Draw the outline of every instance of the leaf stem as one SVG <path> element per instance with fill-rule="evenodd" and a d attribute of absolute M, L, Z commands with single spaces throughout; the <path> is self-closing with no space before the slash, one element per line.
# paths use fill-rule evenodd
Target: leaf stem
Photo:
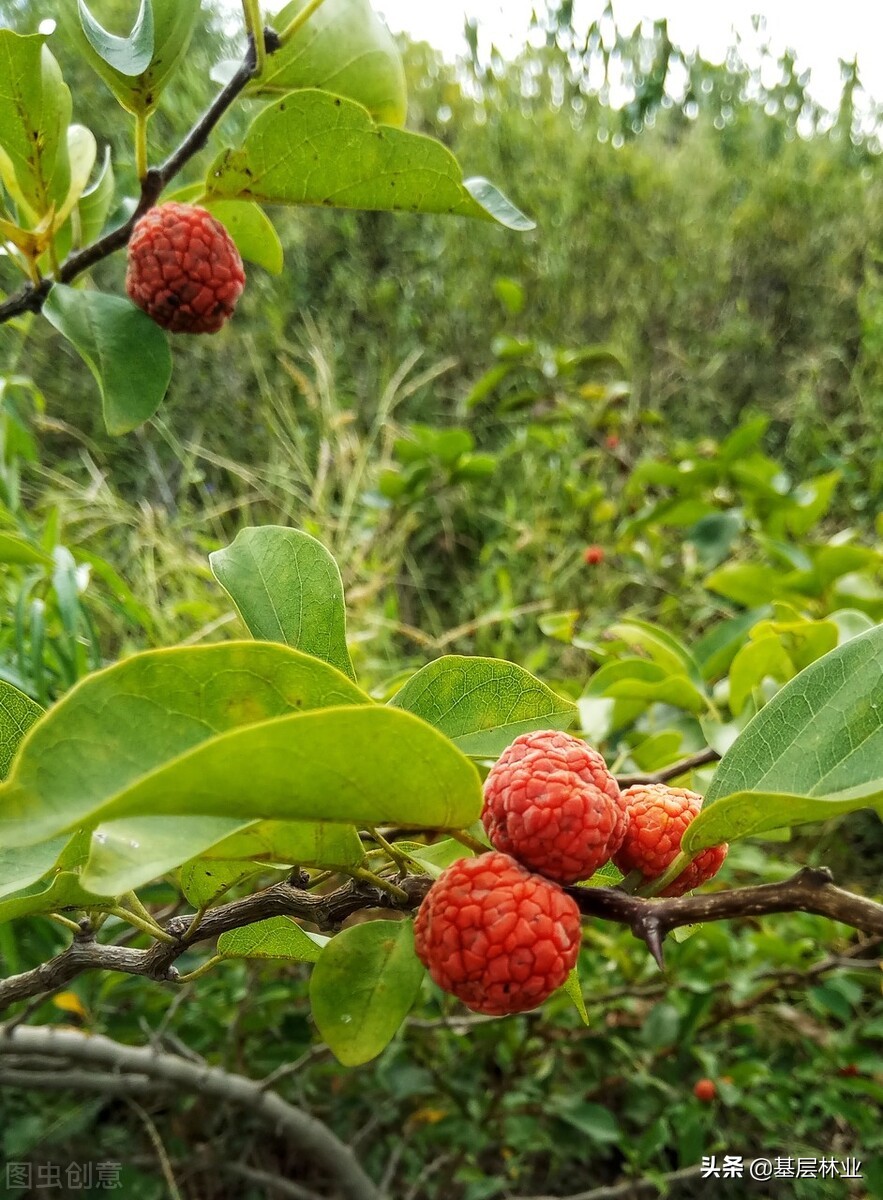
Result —
<path fill-rule="evenodd" d="M 488 852 L 489 847 L 483 844 L 476 838 L 464 831 L 449 831 L 449 836 L 454 840 L 480 855 Z"/>
<path fill-rule="evenodd" d="M 152 919 L 146 920 L 129 909 L 119 906 L 114 906 L 108 910 L 110 914 L 136 927 L 155 939 L 168 944 L 175 944 L 175 939 L 163 931 Z"/>
<path fill-rule="evenodd" d="M 178 983 L 184 983 L 192 981 L 200 977 L 205 974 L 215 966 L 224 960 L 221 955 L 214 955 L 207 960 L 199 967 L 195 969 L 191 972 L 179 975 Z"/>
<path fill-rule="evenodd" d="M 242 0 L 246 28 L 253 41 L 255 50 L 255 76 L 259 77 L 263 72 L 266 61 L 266 51 L 263 32 L 263 24 L 259 0 Z"/>
<path fill-rule="evenodd" d="M 62 925 L 77 935 L 82 932 L 80 926 L 75 922 L 59 913 L 53 912 L 47 914 L 50 919 Z"/>
<path fill-rule="evenodd" d="M 140 111 L 136 114 L 135 135 L 135 162 L 137 175 L 139 182 L 143 183 L 147 175 L 148 169 L 147 128 L 149 117 L 145 112 Z"/>
<path fill-rule="evenodd" d="M 306 6 L 294 17 L 280 34 L 280 42 L 284 44 L 293 37 L 306 22 L 318 9 L 324 2 L 324 0 L 308 0 Z"/>
<path fill-rule="evenodd" d="M 407 902 L 409 894 L 401 888 L 379 875 L 364 868 L 351 868 L 347 873 L 354 878 L 372 885 L 386 892 L 398 902 Z"/>
<path fill-rule="evenodd" d="M 641 897 L 654 897 L 659 895 L 667 886 L 675 881 L 689 866 L 695 856 L 681 851 L 668 867 L 663 874 L 651 880 L 644 886 L 638 889 L 636 894 Z"/>
<path fill-rule="evenodd" d="M 423 869 L 413 858 L 390 842 L 374 827 L 369 827 L 368 831 L 371 836 L 393 862 L 399 867 L 403 874 L 411 872 L 422 873 Z"/>

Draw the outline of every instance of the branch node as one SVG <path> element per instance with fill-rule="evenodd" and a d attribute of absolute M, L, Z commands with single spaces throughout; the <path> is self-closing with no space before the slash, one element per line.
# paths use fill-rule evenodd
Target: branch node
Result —
<path fill-rule="evenodd" d="M 278 31 L 271 27 L 265 26 L 263 32 L 265 47 L 267 54 L 273 54 L 281 48 L 282 43 Z"/>

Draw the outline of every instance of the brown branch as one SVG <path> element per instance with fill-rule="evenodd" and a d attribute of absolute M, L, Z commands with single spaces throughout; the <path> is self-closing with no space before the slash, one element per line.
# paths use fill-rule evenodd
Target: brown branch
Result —
<path fill-rule="evenodd" d="M 245 1110 L 252 1117 L 282 1136 L 308 1158 L 317 1163 L 333 1178 L 340 1194 L 350 1200 L 381 1200 L 380 1193 L 358 1163 L 350 1148 L 340 1141 L 326 1125 L 271 1092 L 262 1089 L 259 1082 L 206 1065 L 197 1065 L 150 1047 L 128 1047 L 99 1034 L 86 1034 L 54 1027 L 17 1027 L 6 1036 L 0 1036 L 0 1056 L 53 1056 L 64 1061 L 102 1068 L 105 1073 L 95 1076 L 97 1090 L 108 1090 L 108 1072 L 131 1081 L 134 1092 L 145 1077 L 157 1084 L 171 1086 Z M 42 1086 L 42 1076 L 35 1072 L 29 1083 Z M 77 1078 L 78 1083 L 84 1082 L 80 1076 L 90 1077 L 83 1071 Z"/>
<path fill-rule="evenodd" d="M 617 776 L 617 782 L 621 788 L 639 784 L 655 784 L 666 783 L 697 768 L 720 760 L 721 755 L 710 747 L 706 749 L 652 773 L 636 773 Z"/>
<path fill-rule="evenodd" d="M 147 949 L 99 943 L 88 930 L 76 938 L 66 950 L 34 969 L 0 982 L 0 1011 L 17 1002 L 55 991 L 88 970 L 113 970 L 173 984 L 180 978 L 174 962 L 198 943 L 213 942 L 222 934 L 271 917 L 284 915 L 305 921 L 324 931 L 336 932 L 347 918 L 360 911 L 382 909 L 406 912 L 414 911 L 433 882 L 428 876 L 409 876 L 400 882 L 405 896 L 400 900 L 384 890 L 361 881 L 352 881 L 332 893 L 317 896 L 286 881 L 212 910 L 193 929 L 191 916 L 175 916 L 164 925 L 171 942 L 157 942 Z M 804 912 L 825 916 L 871 935 L 883 935 L 883 905 L 836 887 L 828 870 L 805 868 L 783 882 L 668 899 L 648 899 L 630 895 L 616 888 L 572 887 L 567 889 L 584 915 L 624 924 L 646 944 L 661 968 L 664 936 L 675 928 L 709 921 L 754 918 L 773 913 Z M 16 1021 L 5 1027 L 8 1033 Z"/>
<path fill-rule="evenodd" d="M 193 157 L 206 146 L 210 135 L 227 111 L 256 73 L 256 60 L 254 42 L 250 37 L 246 57 L 197 123 L 163 164 L 148 171 L 143 180 L 138 204 L 128 220 L 87 247 L 69 256 L 61 266 L 56 278 L 44 277 L 39 284 L 26 285 L 0 305 L 0 325 L 25 312 L 39 312 L 55 282 L 67 284 L 127 244 L 135 224 L 146 211 L 154 205 L 163 191 Z M 271 54 L 279 45 L 275 30 L 265 30 L 266 51 Z"/>
<path fill-rule="evenodd" d="M 831 872 L 824 868 L 803 868 L 788 880 L 751 887 L 666 899 L 645 899 L 629 895 L 615 888 L 572 887 L 567 889 L 584 915 L 599 917 L 629 926 L 635 935 L 646 943 L 657 962 L 662 965 L 662 938 L 675 928 L 709 921 L 752 918 L 770 914 L 799 911 L 824 916 L 869 934 L 883 934 L 883 905 L 834 886 Z"/>

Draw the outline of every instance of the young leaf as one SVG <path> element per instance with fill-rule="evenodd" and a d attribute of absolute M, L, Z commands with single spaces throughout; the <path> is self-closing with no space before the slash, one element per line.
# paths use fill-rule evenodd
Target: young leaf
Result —
<path fill-rule="evenodd" d="M 72 109 L 71 93 L 64 83 L 58 63 L 46 46 L 43 35 L 19 35 L 8 29 L 0 29 L 0 178 L 19 208 L 19 221 L 28 220 L 35 223 L 53 213 L 68 193 L 70 176 L 66 137 Z"/>
<path fill-rule="evenodd" d="M 119 74 L 130 77 L 141 75 L 151 63 L 154 51 L 154 20 L 151 0 L 142 0 L 134 26 L 127 37 L 121 37 L 110 34 L 95 20 L 83 0 L 78 0 L 78 13 L 81 27 L 89 44 L 102 61 Z"/>
<path fill-rule="evenodd" d="M 231 597 L 251 633 L 258 639 L 280 642 L 330 663 L 353 679 L 354 674 L 346 643 L 346 616 L 340 572 L 332 556 L 317 540 L 302 532 L 277 526 L 241 529 L 231 546 L 210 555 L 210 565 L 215 576 Z"/>
<path fill-rule="evenodd" d="M 258 873 L 262 869 L 258 864 L 240 861 L 210 860 L 212 861 L 198 860 L 185 863 L 180 874 L 181 890 L 188 901 L 195 907 L 207 907 L 222 896 L 231 887 Z"/>
<path fill-rule="evenodd" d="M 402 127 L 407 114 L 407 97 L 404 70 L 395 40 L 367 0 L 326 0 L 279 50 L 270 57 L 264 71 L 248 90 L 263 95 L 278 95 L 302 88 L 317 88 L 361 103 L 378 122 Z M 273 26 L 281 33 L 304 7 L 307 0 L 293 0 L 271 19 Z"/>
<path fill-rule="evenodd" d="M 317 90 L 293 92 L 258 113 L 239 149 L 228 149 L 219 156 L 208 172 L 205 189 L 211 197 L 249 199 L 262 203 L 314 205 L 375 210 L 451 214 L 493 220 L 521 232 L 535 225 L 484 181 L 465 185 L 456 159 L 444 145 L 426 137 L 374 123 L 366 109 L 352 101 Z"/>
<path fill-rule="evenodd" d="M 78 226 L 76 244 L 80 247 L 88 245 L 101 235 L 114 198 L 115 181 L 111 158 L 110 147 L 106 147 L 104 158 L 100 173 L 94 184 L 83 193 L 77 205 Z"/>
<path fill-rule="evenodd" d="M 557 695 L 524 669 L 511 663 L 485 658 L 461 656 L 446 656 L 431 663 L 416 673 L 390 701 L 392 705 L 413 712 L 446 734 L 467 755 L 495 758 L 521 733 L 542 729 L 567 729 L 575 723 L 577 712 L 575 704 Z"/>
<path fill-rule="evenodd" d="M 61 837 L 36 845 L 0 851 L 0 898 L 28 888 L 43 878 L 55 865 L 61 853 L 70 840 L 66 834 Z"/>
<path fill-rule="evenodd" d="M 682 845 L 689 852 L 777 828 L 827 819 L 833 816 L 873 805 L 883 812 L 883 625 L 846 641 L 797 675 L 753 718 L 721 760 L 707 794 L 702 812 L 686 831 Z"/>
<path fill-rule="evenodd" d="M 414 951 L 413 924 L 409 921 L 374 921 L 348 927 L 330 941 L 321 954 L 310 980 L 310 994 L 313 1016 L 320 1033 L 338 1060 L 345 1066 L 356 1066 L 374 1059 L 389 1043 L 412 1007 L 420 988 L 424 970 Z"/>
<path fill-rule="evenodd" d="M 155 413 L 165 394 L 171 377 L 172 362 L 167 336 L 149 317 L 123 298 L 55 284 L 48 295 L 42 311 L 52 325 L 69 340 L 86 363 L 97 382 L 102 396 L 105 425 L 111 435 L 119 435 L 136 428 Z"/>

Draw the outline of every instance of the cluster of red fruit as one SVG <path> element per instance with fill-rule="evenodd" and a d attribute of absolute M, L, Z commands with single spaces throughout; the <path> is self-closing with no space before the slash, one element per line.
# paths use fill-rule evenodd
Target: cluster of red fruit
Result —
<path fill-rule="evenodd" d="M 437 984 L 477 1011 L 497 1016 L 533 1009 L 564 984 L 576 962 L 581 938 L 581 916 L 575 900 L 560 886 L 587 879 L 611 859 L 625 875 L 638 871 L 648 881 L 660 876 L 679 853 L 683 832 L 700 810 L 701 796 L 663 785 L 635 785 L 621 792 L 600 754 L 575 737 L 556 731 L 520 735 L 504 752 L 485 780 L 482 821 L 495 851 L 455 862 L 434 882 L 415 920 L 415 950 Z M 703 851 L 661 894 L 675 897 L 706 882 L 719 870 L 728 849 L 725 845 Z"/>
<path fill-rule="evenodd" d="M 148 210 L 136 223 L 129 241 L 126 286 L 129 297 L 160 326 L 173 332 L 196 334 L 218 332 L 232 314 L 245 285 L 245 274 L 238 249 L 224 226 L 205 209 L 187 204 L 169 202 Z"/>

